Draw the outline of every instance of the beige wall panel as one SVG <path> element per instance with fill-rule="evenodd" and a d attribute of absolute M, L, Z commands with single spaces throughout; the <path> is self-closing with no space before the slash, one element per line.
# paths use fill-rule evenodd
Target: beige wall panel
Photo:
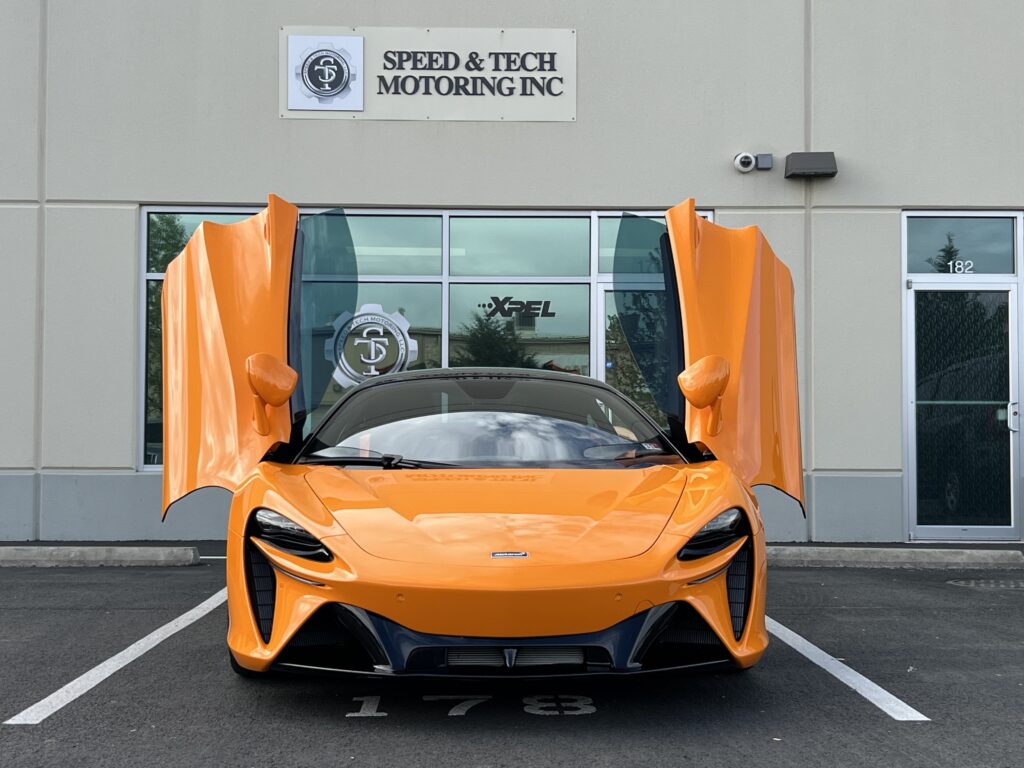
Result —
<path fill-rule="evenodd" d="M 38 196 L 40 49 L 40 2 L 36 0 L 0 0 L 0 103 L 0 200 L 35 200 Z"/>
<path fill-rule="evenodd" d="M 971 4 L 956 0 L 934 0 L 925 4 L 884 0 L 841 2 L 815 0 L 812 14 L 813 44 L 812 149 L 835 151 L 840 169 L 837 180 L 815 182 L 815 204 L 1020 206 L 1024 191 L 1024 82 L 1019 75 L 1024 59 L 1024 4 L 1017 0 L 988 0 Z"/>
<path fill-rule="evenodd" d="M 903 455 L 902 400 L 901 251 L 899 210 L 887 211 L 815 211 L 812 215 L 812 276 L 811 329 L 812 460 L 814 469 L 900 469 Z"/>
<path fill-rule="evenodd" d="M 260 202 L 269 191 L 306 204 L 590 206 L 662 207 L 694 195 L 702 205 L 787 205 L 803 202 L 802 186 L 782 182 L 780 172 L 741 175 L 731 168 L 732 156 L 741 149 L 783 154 L 803 146 L 803 2 L 799 0 L 748 0 L 726 3 L 681 3 L 668 0 L 631 3 L 554 3 L 549 0 L 524 0 L 514 5 L 487 3 L 354 0 L 343 4 L 304 0 L 288 3 L 106 0 L 95 3 L 59 3 L 50 8 L 48 108 L 48 192 L 51 198 L 154 202 Z M 500 27 L 514 23 L 518 27 L 577 28 L 578 100 L 575 123 L 450 123 L 393 121 L 285 120 L 278 117 L 278 31 L 283 25 L 448 26 Z"/>
<path fill-rule="evenodd" d="M 45 303 L 43 361 L 42 457 L 44 467 L 96 467 L 127 468 L 135 465 L 134 444 L 138 391 L 138 215 L 136 207 L 75 207 L 49 206 L 46 215 Z"/>
<path fill-rule="evenodd" d="M 38 223 L 38 206 L 0 206 L 0 426 L 0 468 L 26 468 L 34 466 L 36 431 L 36 387 Z"/>
<path fill-rule="evenodd" d="M 806 306 L 808 299 L 806 291 L 805 216 L 803 211 L 760 211 L 715 209 L 715 222 L 728 227 L 759 226 L 776 254 L 789 268 L 793 276 L 799 378 L 804 461 L 805 468 L 809 463 L 807 429 L 810 404 L 808 393 L 806 370 L 807 363 L 806 344 Z"/>

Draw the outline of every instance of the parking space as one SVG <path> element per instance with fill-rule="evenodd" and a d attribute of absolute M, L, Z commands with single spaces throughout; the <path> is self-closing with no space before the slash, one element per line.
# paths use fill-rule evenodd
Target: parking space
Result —
<path fill-rule="evenodd" d="M 0 725 L 0 761 L 5 767 L 64 764 L 105 765 L 333 765 L 574 766 L 585 765 L 791 765 L 1017 766 L 1024 720 L 1024 590 L 1010 588 L 1024 573 L 778 569 L 770 573 L 769 615 L 932 719 L 928 722 L 899 722 L 782 642 L 774 641 L 761 664 L 748 672 L 535 682 L 374 681 L 308 677 L 245 681 L 229 671 L 223 639 L 225 618 L 222 606 L 170 637 L 37 725 Z M 9 718 L 218 591 L 223 584 L 223 561 L 206 561 L 202 567 L 178 569 L 0 570 L 3 622 L 0 626 L 0 720 Z M 954 579 L 992 579 L 991 586 L 954 586 Z"/>

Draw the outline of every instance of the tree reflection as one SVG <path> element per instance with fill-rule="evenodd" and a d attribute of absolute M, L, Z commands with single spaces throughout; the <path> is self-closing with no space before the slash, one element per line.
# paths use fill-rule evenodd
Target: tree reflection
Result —
<path fill-rule="evenodd" d="M 609 297 L 614 298 L 616 311 L 606 318 L 605 340 L 606 348 L 606 381 L 629 397 L 662 426 L 667 427 L 665 414 L 652 393 L 648 382 L 674 381 L 679 372 L 670 370 L 671 361 L 666 346 L 667 298 L 664 290 L 611 291 Z M 638 361 L 638 355 L 643 361 L 643 367 Z"/>
<path fill-rule="evenodd" d="M 526 345 L 515 330 L 514 324 L 505 324 L 497 318 L 487 318 L 476 312 L 472 321 L 461 325 L 459 334 L 450 336 L 452 344 L 458 348 L 450 354 L 450 367 L 499 367 L 538 368 L 535 354 L 529 352 Z"/>
<path fill-rule="evenodd" d="M 954 290 L 950 291 L 918 291 L 915 297 L 916 317 L 916 364 L 919 399 L 956 399 L 952 391 L 952 379 L 972 376 L 965 363 L 995 354 L 1006 358 L 1006 365 L 1001 367 L 1008 371 L 1008 300 L 1003 292 Z M 938 272 L 948 272 L 950 264 L 957 260 L 960 252 L 956 245 L 953 233 L 947 233 L 947 243 L 927 261 Z M 1008 386 L 1004 376 L 1002 381 L 975 382 L 973 387 L 1002 393 Z M 955 388 L 958 392 L 971 386 L 958 381 Z M 958 378 L 948 375 L 953 368 L 962 372 Z M 994 399 L 1001 398 L 1004 394 L 995 394 Z"/>
<path fill-rule="evenodd" d="M 145 439 L 148 454 L 162 443 L 163 406 L 162 401 L 162 332 L 161 295 L 162 281 L 147 282 L 146 301 L 145 418 Z M 176 214 L 151 214 L 148 221 L 147 252 L 147 272 L 164 272 L 168 264 L 185 248 L 188 238 L 180 216 Z M 147 462 L 161 463 L 162 457 L 156 453 L 147 456 Z"/>
<path fill-rule="evenodd" d="M 953 232 L 947 232 L 946 236 L 947 240 L 946 245 L 941 248 L 935 255 L 927 259 L 927 263 L 931 265 L 936 272 L 941 273 L 950 273 L 950 265 L 959 259 L 959 249 L 955 245 Z"/>

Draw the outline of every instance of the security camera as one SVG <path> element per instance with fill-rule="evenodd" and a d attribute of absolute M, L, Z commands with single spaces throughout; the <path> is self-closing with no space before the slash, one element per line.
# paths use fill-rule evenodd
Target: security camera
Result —
<path fill-rule="evenodd" d="M 757 165 L 757 159 L 754 154 L 747 152 L 741 152 L 734 156 L 733 162 L 735 169 L 742 173 L 748 173 L 755 169 Z"/>

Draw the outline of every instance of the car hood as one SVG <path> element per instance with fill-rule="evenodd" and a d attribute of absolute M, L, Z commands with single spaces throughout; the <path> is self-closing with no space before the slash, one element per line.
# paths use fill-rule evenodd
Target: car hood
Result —
<path fill-rule="evenodd" d="M 545 469 L 387 470 L 320 467 L 306 474 L 308 484 L 358 546 L 376 557 L 411 562 L 499 567 L 514 562 L 521 566 L 597 562 L 637 556 L 652 547 L 679 502 L 686 479 L 685 471 L 672 465 L 625 469 Z M 526 552 L 526 557 L 507 554 Z"/>

